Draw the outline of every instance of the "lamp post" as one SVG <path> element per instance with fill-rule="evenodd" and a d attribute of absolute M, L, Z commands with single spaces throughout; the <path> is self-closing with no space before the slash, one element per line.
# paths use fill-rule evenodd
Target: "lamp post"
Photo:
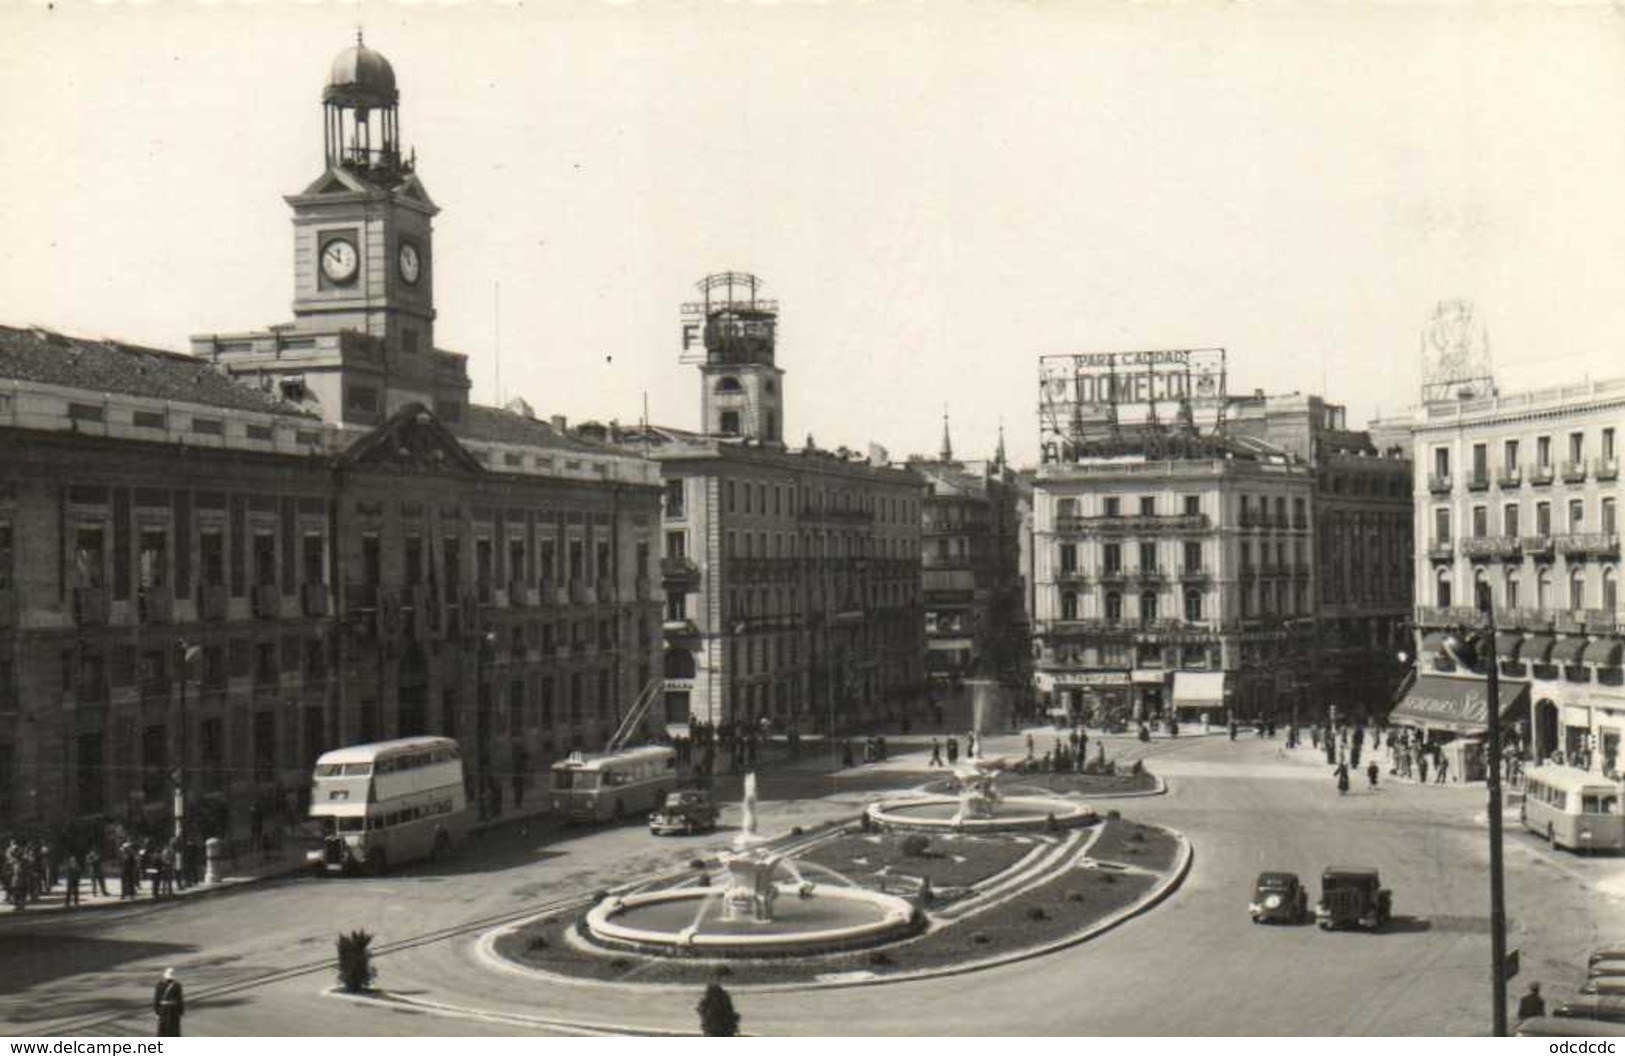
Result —
<path fill-rule="evenodd" d="M 1495 639 L 1497 634 L 1492 600 L 1487 585 L 1479 585 L 1475 601 L 1484 621 L 1484 629 L 1476 638 L 1463 629 L 1446 638 L 1444 648 L 1452 661 L 1467 667 L 1481 666 L 1485 673 L 1487 693 L 1486 791 L 1489 826 L 1489 863 L 1491 914 L 1493 1037 L 1507 1037 L 1507 1002 L 1506 925 L 1503 868 L 1502 802 L 1500 771 L 1501 738 L 1499 690 Z"/>
<path fill-rule="evenodd" d="M 177 762 L 172 776 L 173 784 L 173 801 L 174 833 L 177 857 L 177 870 L 185 876 L 186 820 L 187 790 L 186 771 L 188 748 L 188 724 L 186 706 L 186 697 L 188 665 L 199 653 L 200 647 L 183 638 L 177 641 L 179 677 L 179 721 Z"/>

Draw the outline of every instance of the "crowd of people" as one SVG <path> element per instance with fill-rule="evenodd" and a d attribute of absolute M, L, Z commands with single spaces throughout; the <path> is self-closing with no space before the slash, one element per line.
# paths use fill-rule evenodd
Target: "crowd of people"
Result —
<path fill-rule="evenodd" d="M 201 883 L 203 875 L 203 849 L 194 841 L 124 838 L 107 845 L 94 840 L 83 846 L 57 847 L 45 840 L 10 839 L 0 860 L 0 879 L 7 902 L 17 912 L 42 901 L 61 885 L 65 907 L 81 906 L 84 894 L 112 897 L 108 883 L 109 868 L 116 868 L 120 900 L 140 899 L 144 885 L 151 897 L 162 900 Z"/>

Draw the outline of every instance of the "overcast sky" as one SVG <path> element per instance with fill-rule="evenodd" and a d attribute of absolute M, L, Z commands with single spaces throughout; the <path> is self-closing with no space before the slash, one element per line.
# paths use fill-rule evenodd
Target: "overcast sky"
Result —
<path fill-rule="evenodd" d="M 1231 390 L 1312 391 L 1346 403 L 1355 422 L 1414 402 L 1421 330 L 1438 299 L 1470 297 L 1486 324 L 1502 390 L 1619 373 L 1625 299 L 1625 18 L 1611 8 L 1041 4 L 822 5 L 318 5 L 95 7 L 0 4 L 0 233 L 0 321 L 184 349 L 190 333 L 258 328 L 292 318 L 291 229 L 284 201 L 322 171 L 321 91 L 332 59 L 364 23 L 367 43 L 392 61 L 401 91 L 401 131 L 436 202 L 438 345 L 469 354 L 476 400 L 493 402 L 499 331 L 503 390 L 550 414 L 636 420 L 646 391 L 654 420 L 693 428 L 700 412 L 696 370 L 679 362 L 679 306 L 706 272 L 754 270 L 780 303 L 787 439 L 935 452 L 947 403 L 962 458 L 990 452 L 1002 418 L 1014 458 L 1036 455 L 1037 356 L 1067 351 L 1209 346 L 1228 348 Z"/>

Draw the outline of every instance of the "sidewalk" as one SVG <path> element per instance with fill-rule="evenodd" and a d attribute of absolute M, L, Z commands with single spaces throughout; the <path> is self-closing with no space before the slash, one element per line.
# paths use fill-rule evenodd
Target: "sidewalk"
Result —
<path fill-rule="evenodd" d="M 92 893 L 92 881 L 83 878 L 80 883 L 80 901 L 78 906 L 66 905 L 66 882 L 61 880 L 39 900 L 29 902 L 23 911 L 9 905 L 0 907 L 0 918 L 24 919 L 41 914 L 59 915 L 92 910 L 155 904 L 159 905 L 216 894 L 249 883 L 298 871 L 304 862 L 305 848 L 296 844 L 268 856 L 242 855 L 235 864 L 228 864 L 218 882 L 182 889 L 177 887 L 174 896 L 161 899 L 154 898 L 152 884 L 145 881 L 135 899 L 121 899 L 117 870 L 103 872 L 108 894 Z"/>

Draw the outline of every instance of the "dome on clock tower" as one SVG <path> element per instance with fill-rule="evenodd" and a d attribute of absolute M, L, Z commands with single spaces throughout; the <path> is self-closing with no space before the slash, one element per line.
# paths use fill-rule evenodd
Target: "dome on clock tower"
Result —
<path fill-rule="evenodd" d="M 388 60 L 378 52 L 366 47 L 358 32 L 356 45 L 342 51 L 333 61 L 328 82 L 323 94 L 324 102 L 360 108 L 385 108 L 394 106 L 399 102 L 395 74 Z"/>

